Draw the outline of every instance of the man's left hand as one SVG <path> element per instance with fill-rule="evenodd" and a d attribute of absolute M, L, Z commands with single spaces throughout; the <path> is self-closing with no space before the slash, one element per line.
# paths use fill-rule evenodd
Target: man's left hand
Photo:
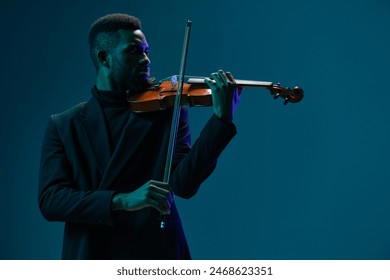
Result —
<path fill-rule="evenodd" d="M 205 82 L 209 87 L 212 91 L 212 97 L 213 107 L 215 115 L 223 121 L 227 123 L 232 123 L 235 111 L 240 99 L 241 90 L 238 89 L 235 81 L 232 74 L 229 72 L 224 72 L 223 70 L 219 70 L 219 71 L 211 74 L 210 77 L 205 79 Z"/>

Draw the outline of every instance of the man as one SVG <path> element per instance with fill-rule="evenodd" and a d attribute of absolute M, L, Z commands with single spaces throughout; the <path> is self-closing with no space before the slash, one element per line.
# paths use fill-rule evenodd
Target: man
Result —
<path fill-rule="evenodd" d="M 172 170 L 169 183 L 162 183 L 173 109 L 144 113 L 130 112 L 126 96 L 143 91 L 150 86 L 148 51 L 149 47 L 138 19 L 132 16 L 121 14 L 111 14 L 98 19 L 91 27 L 89 37 L 90 53 L 97 72 L 96 85 L 91 89 L 92 97 L 88 102 L 84 102 L 62 113 L 51 116 L 43 139 L 39 181 L 39 204 L 41 212 L 48 221 L 65 221 L 62 259 L 191 259 L 190 254 L 173 197 L 177 195 L 188 199 L 196 193 L 200 185 L 214 170 L 217 158 L 236 132 L 232 122 L 239 95 L 232 75 L 221 70 L 213 74 L 205 81 L 212 91 L 214 112 L 191 149 L 187 107 L 182 108 Z M 166 224 L 164 228 L 159 228 L 162 215 Z"/>

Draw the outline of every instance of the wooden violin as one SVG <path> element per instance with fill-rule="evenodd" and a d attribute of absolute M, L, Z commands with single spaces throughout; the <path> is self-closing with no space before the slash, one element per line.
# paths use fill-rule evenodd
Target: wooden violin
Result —
<path fill-rule="evenodd" d="M 131 111 L 138 112 L 148 112 L 162 110 L 175 106 L 175 100 L 178 89 L 178 81 L 177 76 L 172 76 L 172 77 L 165 79 L 154 85 L 144 92 L 132 95 L 128 97 L 129 106 Z M 211 106 L 212 102 L 211 91 L 204 81 L 205 78 L 201 77 L 189 77 L 183 85 L 181 100 L 180 105 L 197 106 Z M 238 88 L 249 87 L 260 87 L 268 89 L 274 98 L 282 98 L 285 105 L 289 103 L 296 103 L 302 100 L 304 94 L 302 89 L 297 86 L 292 89 L 283 87 L 279 84 L 273 84 L 272 82 L 245 80 L 236 80 L 236 84 Z"/>

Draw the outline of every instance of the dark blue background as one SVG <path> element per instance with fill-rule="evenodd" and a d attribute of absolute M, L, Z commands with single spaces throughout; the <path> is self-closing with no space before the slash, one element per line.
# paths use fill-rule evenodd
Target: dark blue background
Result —
<path fill-rule="evenodd" d="M 48 116 L 89 98 L 89 90 L 94 83 L 94 70 L 89 58 L 86 40 L 90 24 L 97 18 L 108 13 L 119 12 L 134 14 L 143 21 L 143 29 L 151 47 L 152 75 L 162 78 L 178 73 L 186 19 L 193 21 L 187 68 L 187 74 L 205 76 L 221 68 L 232 71 L 236 78 L 280 82 L 286 86 L 300 85 L 307 93 L 301 103 L 283 106 L 281 100 L 273 100 L 266 89 L 246 89 L 236 113 L 237 135 L 221 157 L 217 169 L 203 185 L 197 196 L 190 200 L 177 199 L 188 240 L 194 259 L 390 259 L 390 171 L 389 79 L 390 51 L 390 6 L 387 0 L 261 1 L 246 0 L 126 1 L 15 1 L 7 0 L 0 3 L 1 57 L 1 132 L 0 259 L 60 259 L 63 224 L 49 223 L 42 218 L 37 207 L 37 178 L 41 140 Z M 192 108 L 192 131 L 194 140 L 212 112 L 211 108 Z"/>

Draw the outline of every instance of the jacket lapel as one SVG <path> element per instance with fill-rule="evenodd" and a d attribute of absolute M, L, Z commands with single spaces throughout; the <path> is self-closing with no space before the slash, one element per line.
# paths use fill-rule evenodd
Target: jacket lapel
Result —
<path fill-rule="evenodd" d="M 81 113 L 81 124 L 83 128 L 90 147 L 97 163 L 98 170 L 102 176 L 106 169 L 106 167 L 111 157 L 109 138 L 104 117 L 102 110 L 100 106 L 95 98 L 91 98 L 86 104 L 84 108 Z"/>

